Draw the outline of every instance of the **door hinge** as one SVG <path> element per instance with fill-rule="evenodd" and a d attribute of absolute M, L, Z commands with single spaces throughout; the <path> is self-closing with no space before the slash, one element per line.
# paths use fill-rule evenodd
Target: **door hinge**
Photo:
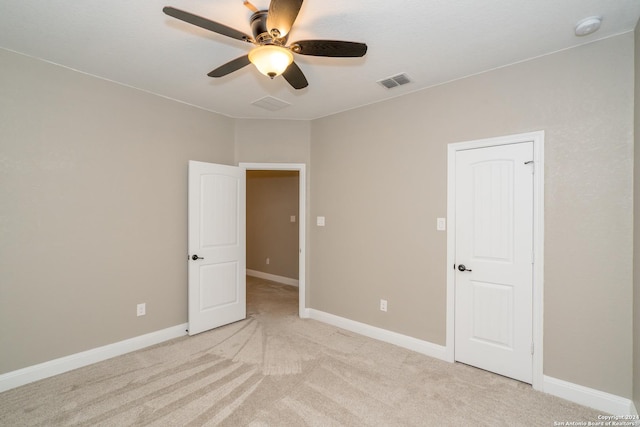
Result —
<path fill-rule="evenodd" d="M 534 344 L 532 341 L 531 346 L 531 355 L 535 354 L 534 353 Z"/>
<path fill-rule="evenodd" d="M 531 164 L 532 168 L 531 169 L 533 175 L 535 172 L 535 164 L 534 160 L 531 160 L 529 161 L 524 162 L 525 165 L 527 165 Z"/>

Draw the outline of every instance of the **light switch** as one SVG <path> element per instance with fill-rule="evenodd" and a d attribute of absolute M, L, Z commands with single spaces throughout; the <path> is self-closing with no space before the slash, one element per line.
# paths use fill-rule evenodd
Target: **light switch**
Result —
<path fill-rule="evenodd" d="M 318 216 L 317 219 L 317 226 L 325 226 L 325 217 L 323 216 Z"/>
<path fill-rule="evenodd" d="M 446 229 L 446 218 L 437 218 L 437 231 L 445 231 Z"/>
<path fill-rule="evenodd" d="M 296 217 L 295 215 L 291 215 L 290 217 L 290 221 L 291 223 L 295 223 L 296 221 Z"/>

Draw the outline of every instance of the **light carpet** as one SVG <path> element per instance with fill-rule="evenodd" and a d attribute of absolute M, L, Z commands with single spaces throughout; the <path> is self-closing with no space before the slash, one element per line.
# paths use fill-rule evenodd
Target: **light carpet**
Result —
<path fill-rule="evenodd" d="M 5 392 L 0 395 L 0 426 L 200 426 L 204 425 L 239 426 L 551 426 L 556 422 L 595 422 L 599 412 L 533 390 L 531 386 L 461 364 L 451 364 L 312 320 L 297 318 L 297 288 L 249 277 L 247 281 L 247 319 L 239 322 L 191 337 L 183 337 Z"/>

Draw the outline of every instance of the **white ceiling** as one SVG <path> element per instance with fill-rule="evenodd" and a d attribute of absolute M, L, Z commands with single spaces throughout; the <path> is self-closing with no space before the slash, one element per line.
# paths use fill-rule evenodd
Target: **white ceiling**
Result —
<path fill-rule="evenodd" d="M 379 101 L 438 84 L 632 30 L 640 16 L 640 0 L 305 0 L 288 40 L 331 39 L 365 42 L 369 47 L 365 58 L 326 58 L 295 55 L 295 59 L 309 81 L 309 87 L 296 91 L 281 77 L 271 80 L 250 66 L 219 79 L 209 78 L 207 73 L 222 64 L 248 52 L 251 45 L 198 28 L 163 14 L 161 9 L 167 5 L 199 15 L 250 34 L 249 19 L 251 12 L 237 0 L 0 0 L 0 47 L 226 115 L 239 118 L 268 118 L 313 119 Z M 601 29 L 590 36 L 576 37 L 573 29 L 577 21 L 594 14 L 604 17 Z M 379 85 L 376 81 L 404 72 L 414 80 L 410 84 L 389 90 Z M 278 98 L 292 105 L 275 112 L 256 107 L 250 103 L 267 96 Z M 268 9 L 269 0 L 252 0 L 259 9 Z"/>

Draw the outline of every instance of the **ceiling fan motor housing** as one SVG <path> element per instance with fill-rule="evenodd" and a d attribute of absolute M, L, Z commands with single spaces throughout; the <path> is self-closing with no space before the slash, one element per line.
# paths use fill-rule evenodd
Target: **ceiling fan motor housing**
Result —
<path fill-rule="evenodd" d="M 256 42 L 261 45 L 266 44 L 275 44 L 281 46 L 285 45 L 288 37 L 274 37 L 269 31 L 267 27 L 267 22 L 268 10 L 263 10 L 253 13 L 250 20 L 253 36 Z M 273 31 L 278 32 L 275 29 Z"/>

